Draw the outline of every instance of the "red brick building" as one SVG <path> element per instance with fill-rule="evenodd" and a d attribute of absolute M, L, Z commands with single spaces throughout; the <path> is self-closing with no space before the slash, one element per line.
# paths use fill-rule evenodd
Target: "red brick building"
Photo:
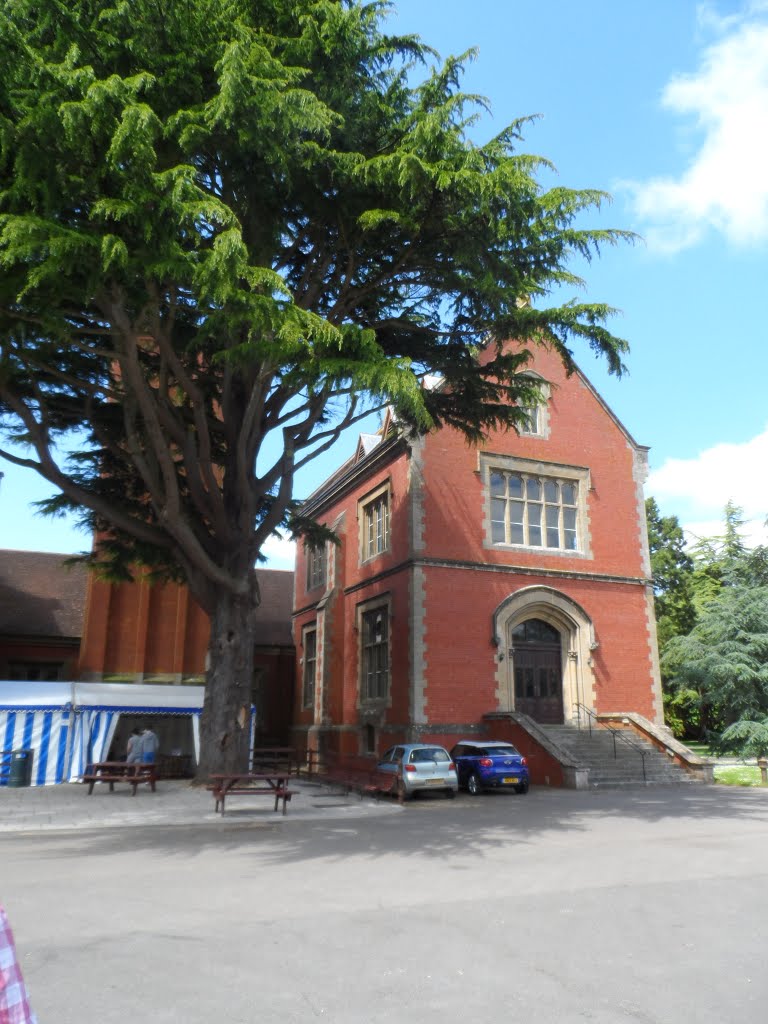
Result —
<path fill-rule="evenodd" d="M 188 684 L 204 684 L 210 629 L 207 615 L 190 595 L 186 587 L 174 584 L 151 584 L 139 581 L 128 584 L 110 584 L 89 575 L 78 678 L 89 681 Z M 286 741 L 290 730 L 294 684 L 295 653 L 291 631 L 291 609 L 293 594 L 293 572 L 259 569 L 258 574 L 261 602 L 255 614 L 254 676 L 252 682 L 252 698 L 257 710 L 257 742 Z"/>
<path fill-rule="evenodd" d="M 363 435 L 355 454 L 307 500 L 305 511 L 335 531 L 341 543 L 298 552 L 293 633 L 298 655 L 293 739 L 297 746 L 361 753 L 381 752 L 393 743 L 423 737 L 450 747 L 461 735 L 492 733 L 521 741 L 520 723 L 569 723 L 588 709 L 597 713 L 638 713 L 659 726 L 663 723 L 643 495 L 648 450 L 636 443 L 580 371 L 567 376 L 555 354 L 540 350 L 530 370 L 545 380 L 546 401 L 530 412 L 526 431 L 497 433 L 478 447 L 469 446 L 455 430 L 447 429 L 410 441 L 388 420 L 378 435 Z"/>
<path fill-rule="evenodd" d="M 0 679 L 34 682 L 59 680 L 116 683 L 203 684 L 209 637 L 209 619 L 184 587 L 172 584 L 151 584 L 141 581 L 125 584 L 111 584 L 95 578 L 81 565 L 66 566 L 67 555 L 7 550 L 0 551 Z M 257 742 L 286 741 L 290 733 L 294 682 L 295 658 L 291 629 L 293 572 L 261 569 L 258 573 L 262 601 L 255 614 L 255 642 L 252 693 L 257 712 Z"/>

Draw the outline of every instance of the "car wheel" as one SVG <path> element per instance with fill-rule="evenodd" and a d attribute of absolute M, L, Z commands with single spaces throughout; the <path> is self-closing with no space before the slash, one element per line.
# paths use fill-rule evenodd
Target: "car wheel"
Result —
<path fill-rule="evenodd" d="M 527 794 L 529 789 L 529 783 L 525 782 L 515 787 L 515 792 L 519 794 Z"/>
<path fill-rule="evenodd" d="M 456 795 L 455 791 L 451 788 L 445 790 L 445 795 L 447 799 L 454 799 Z"/>
<path fill-rule="evenodd" d="M 470 795 L 475 796 L 480 795 L 482 788 L 478 775 L 474 772 L 469 775 L 467 782 L 467 789 Z"/>
<path fill-rule="evenodd" d="M 411 796 L 410 792 L 406 789 L 405 785 L 402 780 L 398 780 L 397 787 L 397 794 L 399 802 L 404 802 L 410 800 Z"/>

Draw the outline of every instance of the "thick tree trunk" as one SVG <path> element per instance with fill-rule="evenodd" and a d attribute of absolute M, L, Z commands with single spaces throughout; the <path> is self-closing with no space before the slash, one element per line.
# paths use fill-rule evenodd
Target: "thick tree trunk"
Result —
<path fill-rule="evenodd" d="M 225 592 L 220 594 L 211 615 L 211 635 L 204 704 L 200 727 L 200 760 L 196 777 L 203 782 L 210 774 L 244 771 L 248 766 L 254 649 L 254 616 L 257 594 L 235 595 Z"/>

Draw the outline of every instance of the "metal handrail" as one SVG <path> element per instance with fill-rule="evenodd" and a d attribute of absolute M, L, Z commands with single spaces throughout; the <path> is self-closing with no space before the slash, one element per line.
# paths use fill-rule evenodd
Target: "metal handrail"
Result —
<path fill-rule="evenodd" d="M 623 730 L 619 730 L 607 724 L 602 724 L 599 729 L 611 733 L 613 741 L 614 759 L 617 759 L 616 744 L 616 739 L 619 738 L 632 749 L 639 754 L 642 760 L 643 782 L 647 781 L 646 770 L 646 760 L 647 752 L 640 745 L 632 741 Z M 597 724 L 599 721 L 597 714 L 591 709 L 579 702 L 575 702 L 574 707 L 576 708 L 579 727 L 581 730 L 581 713 L 582 709 L 586 713 L 590 736 L 592 735 L 592 719 Z"/>

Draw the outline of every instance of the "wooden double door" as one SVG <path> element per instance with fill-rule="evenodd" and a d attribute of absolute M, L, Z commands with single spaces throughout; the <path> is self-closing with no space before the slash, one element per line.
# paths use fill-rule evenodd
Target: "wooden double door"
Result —
<path fill-rule="evenodd" d="M 560 632 L 547 623 L 538 619 L 529 619 L 519 624 L 512 630 L 509 655 L 512 661 L 514 674 L 515 709 L 543 724 L 559 724 L 564 722 L 562 672 L 562 649 Z"/>

